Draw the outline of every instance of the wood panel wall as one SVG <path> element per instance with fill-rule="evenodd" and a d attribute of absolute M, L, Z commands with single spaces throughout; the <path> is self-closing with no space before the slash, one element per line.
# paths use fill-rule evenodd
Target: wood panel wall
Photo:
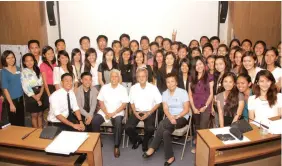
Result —
<path fill-rule="evenodd" d="M 32 2 L 0 2 L 0 44 L 17 44 L 21 45 L 27 44 L 28 40 L 32 39 L 36 39 L 40 41 L 41 45 L 47 44 L 47 32 L 45 16 L 45 9 L 44 2 L 38 2 L 34 1 Z"/>
<path fill-rule="evenodd" d="M 281 2 L 266 2 L 268 1 L 260 2 L 249 2 L 233 1 L 229 2 L 230 18 L 230 25 L 231 30 L 233 28 L 235 37 L 241 40 L 247 38 L 252 40 L 253 44 L 258 40 L 262 40 L 266 42 L 268 46 L 276 46 L 281 39 Z M 228 31 L 231 32 L 230 28 Z"/>

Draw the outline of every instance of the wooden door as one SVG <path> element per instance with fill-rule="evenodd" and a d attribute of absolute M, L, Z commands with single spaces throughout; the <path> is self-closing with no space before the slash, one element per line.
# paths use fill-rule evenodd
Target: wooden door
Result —
<path fill-rule="evenodd" d="M 28 40 L 35 39 L 39 40 L 42 46 L 47 44 L 47 32 L 45 16 L 44 2 L 28 1 L 30 2 L 0 2 L 0 44 L 12 44 L 10 45 L 16 44 L 23 45 L 27 44 Z"/>
<path fill-rule="evenodd" d="M 233 1 L 229 3 L 230 17 L 230 27 L 233 31 L 234 36 L 242 41 L 242 40 L 247 38 L 251 40 L 253 44 L 258 40 L 262 40 L 266 42 L 267 46 L 274 46 L 276 47 L 278 43 L 281 39 L 281 2 L 266 2 L 268 1 L 260 2 L 249 2 Z"/>

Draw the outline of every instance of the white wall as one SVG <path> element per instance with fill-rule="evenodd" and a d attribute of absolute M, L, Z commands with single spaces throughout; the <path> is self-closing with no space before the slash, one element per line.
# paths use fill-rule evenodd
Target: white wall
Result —
<path fill-rule="evenodd" d="M 158 35 L 171 38 L 172 29 L 177 29 L 177 40 L 181 41 L 188 45 L 190 40 L 195 39 L 199 40 L 202 35 L 212 36 L 217 35 L 218 19 L 218 2 L 202 1 L 192 1 L 180 0 L 176 1 L 172 0 L 144 0 L 140 1 L 124 0 L 117 1 L 115 0 L 97 0 L 95 1 L 81 1 L 71 2 L 61 1 L 59 2 L 62 38 L 64 38 L 66 42 L 68 51 L 75 47 L 79 47 L 79 38 L 85 35 L 90 37 L 92 47 L 96 47 L 96 39 L 99 34 L 105 34 L 109 39 L 108 45 L 111 45 L 112 40 L 118 39 L 122 33 L 128 33 L 131 37 L 131 39 L 135 39 L 139 41 L 142 35 L 147 35 L 152 41 Z"/>

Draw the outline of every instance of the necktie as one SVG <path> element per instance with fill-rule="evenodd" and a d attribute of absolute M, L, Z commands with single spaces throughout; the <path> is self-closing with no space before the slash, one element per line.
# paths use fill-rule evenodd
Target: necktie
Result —
<path fill-rule="evenodd" d="M 68 107 L 69 115 L 71 115 L 72 114 L 71 109 L 70 100 L 69 93 L 67 93 L 67 95 Z"/>

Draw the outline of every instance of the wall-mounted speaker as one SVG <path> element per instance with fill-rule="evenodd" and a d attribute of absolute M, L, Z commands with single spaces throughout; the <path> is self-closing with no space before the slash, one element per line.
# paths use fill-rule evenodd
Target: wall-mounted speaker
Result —
<path fill-rule="evenodd" d="M 220 1 L 220 23 L 225 23 L 227 17 L 228 9 L 228 1 Z"/>
<path fill-rule="evenodd" d="M 46 4 L 46 8 L 49 22 L 50 26 L 55 26 L 56 24 L 56 22 L 54 10 L 54 1 L 47 1 Z"/>

